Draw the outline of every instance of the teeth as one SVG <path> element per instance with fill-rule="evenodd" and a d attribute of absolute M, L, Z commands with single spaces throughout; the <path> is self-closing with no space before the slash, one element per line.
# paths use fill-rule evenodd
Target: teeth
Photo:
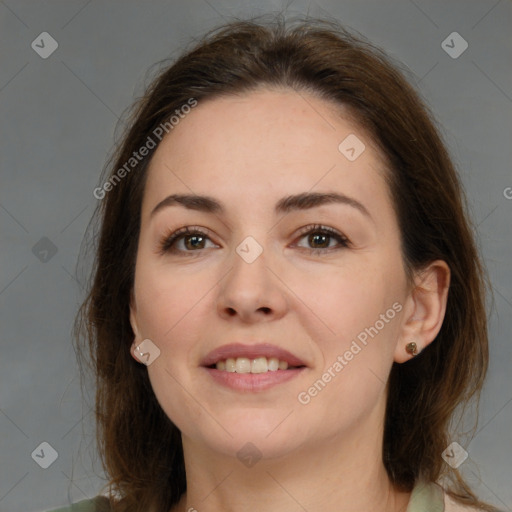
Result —
<path fill-rule="evenodd" d="M 273 357 L 273 358 L 268 359 L 268 370 L 271 371 L 277 371 L 279 368 L 279 361 L 277 358 Z"/>
<path fill-rule="evenodd" d="M 251 373 L 264 373 L 268 371 L 268 365 L 266 357 L 258 357 L 260 358 L 253 359 L 251 365 Z"/>
<path fill-rule="evenodd" d="M 255 374 L 260 373 L 265 373 L 269 371 L 286 370 L 288 369 L 288 363 L 285 361 L 281 361 L 277 358 L 273 357 L 270 358 L 262 357 L 251 359 L 244 357 L 237 358 L 229 358 L 225 360 L 221 360 L 216 363 L 216 369 L 222 371 L 241 373 L 251 373 Z"/>
<path fill-rule="evenodd" d="M 247 358 L 237 358 L 236 361 L 236 365 L 235 370 L 236 368 L 236 373 L 250 373 L 251 371 L 251 363 L 249 359 Z"/>
<path fill-rule="evenodd" d="M 236 370 L 236 360 L 232 358 L 228 358 L 225 362 L 225 370 L 229 372 L 235 372 Z M 216 364 L 222 364 L 222 361 L 220 361 Z M 216 367 L 218 368 L 216 369 L 222 369 L 220 368 Z"/>

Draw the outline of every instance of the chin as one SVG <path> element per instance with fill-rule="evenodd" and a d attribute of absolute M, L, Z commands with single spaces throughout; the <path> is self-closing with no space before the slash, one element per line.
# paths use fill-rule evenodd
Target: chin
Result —
<path fill-rule="evenodd" d="M 301 444 L 287 435 L 271 435 L 266 437 L 248 428 L 246 431 L 237 433 L 233 438 L 213 439 L 204 439 L 204 443 L 212 450 L 232 458 L 236 458 L 248 467 L 250 467 L 259 460 L 270 460 L 285 457 L 296 450 Z"/>
<path fill-rule="evenodd" d="M 306 430 L 302 424 L 300 429 L 295 427 L 291 422 L 293 414 L 286 418 L 290 411 L 284 414 L 282 409 L 278 411 L 272 411 L 266 414 L 261 410 L 252 409 L 249 411 L 245 409 L 225 415 L 215 415 L 217 421 L 213 421 L 197 423 L 190 429 L 183 425 L 182 433 L 195 445 L 202 445 L 208 449 L 223 455 L 241 460 L 246 458 L 263 459 L 273 459 L 286 456 L 299 448 L 307 440 L 303 437 Z"/>

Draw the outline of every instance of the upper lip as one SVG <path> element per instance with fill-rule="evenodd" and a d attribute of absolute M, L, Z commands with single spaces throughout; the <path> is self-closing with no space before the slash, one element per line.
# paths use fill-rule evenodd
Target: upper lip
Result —
<path fill-rule="evenodd" d="M 267 343 L 252 344 L 252 345 L 238 343 L 234 343 L 221 346 L 210 352 L 201 362 L 201 366 L 207 367 L 216 364 L 218 361 L 230 358 L 245 357 L 250 359 L 254 359 L 260 357 L 265 357 L 269 358 L 274 357 L 282 361 L 286 361 L 289 366 L 305 366 L 305 363 L 288 351 L 277 346 Z"/>

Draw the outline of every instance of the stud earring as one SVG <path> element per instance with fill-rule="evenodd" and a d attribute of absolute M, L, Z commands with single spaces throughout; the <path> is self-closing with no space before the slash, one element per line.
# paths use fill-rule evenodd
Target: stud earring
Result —
<path fill-rule="evenodd" d="M 413 356 L 415 356 L 418 352 L 418 348 L 416 343 L 415 342 L 411 342 L 406 345 L 406 352 Z"/>

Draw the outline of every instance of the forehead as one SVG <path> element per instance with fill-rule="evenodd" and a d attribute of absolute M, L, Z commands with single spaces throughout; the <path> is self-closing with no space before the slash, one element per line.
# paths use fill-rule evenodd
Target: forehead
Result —
<path fill-rule="evenodd" d="M 171 192 L 206 194 L 225 198 L 228 203 L 253 199 L 261 205 L 265 200 L 273 200 L 283 196 L 283 192 L 296 193 L 319 189 L 333 189 L 368 199 L 373 195 L 386 193 L 383 162 L 378 151 L 365 131 L 347 115 L 343 116 L 343 108 L 307 93 L 290 90 L 259 90 L 241 95 L 225 96 L 201 102 L 179 121 L 162 141 L 156 151 L 149 166 L 143 205 L 143 216 L 147 216 L 149 209 Z"/>

